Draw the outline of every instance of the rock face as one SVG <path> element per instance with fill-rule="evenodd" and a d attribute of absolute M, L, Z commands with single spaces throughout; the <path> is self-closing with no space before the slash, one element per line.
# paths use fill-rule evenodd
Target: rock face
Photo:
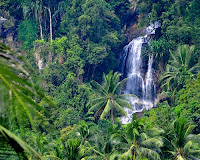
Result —
<path fill-rule="evenodd" d="M 8 45 L 15 50 L 17 50 L 20 46 L 19 42 L 17 42 L 17 30 L 16 26 L 8 27 L 10 28 L 5 28 L 4 25 L 7 20 L 8 19 L 6 19 L 2 17 L 0 17 L 0 36 L 1 40 L 0 40 L 1 42 L 6 44 Z"/>
<path fill-rule="evenodd" d="M 127 14 L 126 17 L 125 22 L 126 20 L 126 23 L 123 29 L 123 33 L 127 36 L 127 40 L 128 42 L 133 41 L 131 40 L 142 35 L 145 35 L 145 27 L 141 28 L 138 28 L 138 23 L 139 9 L 134 7 L 132 8 L 134 9 L 130 9 Z"/>
<path fill-rule="evenodd" d="M 0 37 L 3 38 L 4 34 L 4 23 L 8 20 L 2 17 L 0 17 Z"/>
<path fill-rule="evenodd" d="M 3 29 L 4 28 L 3 25 L 5 22 L 6 21 L 8 20 L 2 17 L 0 17 L 0 37 L 2 37 L 4 32 Z"/>

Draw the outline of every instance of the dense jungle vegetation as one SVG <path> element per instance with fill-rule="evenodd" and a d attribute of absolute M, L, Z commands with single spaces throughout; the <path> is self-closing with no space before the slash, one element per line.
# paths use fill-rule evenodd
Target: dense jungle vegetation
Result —
<path fill-rule="evenodd" d="M 13 32 L 16 40 L 14 43 L 19 43 L 18 47 L 10 47 L 3 43 L 7 43 L 5 34 L 1 37 L 0 50 L 0 160 L 21 160 L 25 159 L 34 160 L 38 159 L 55 160 L 159 160 L 200 160 L 200 57 L 200 0 L 131 0 L 73 0 L 0 0 L 0 17 L 5 19 L 0 30 Z M 136 31 L 158 20 L 162 23 L 162 27 L 156 31 L 156 35 L 151 40 L 145 52 L 154 56 L 158 79 L 158 96 L 166 97 L 149 111 L 145 111 L 142 117 L 134 115 L 131 123 L 124 125 L 120 123 L 120 115 L 126 115 L 123 107 L 132 108 L 126 100 L 129 95 L 120 94 L 127 79 L 121 79 L 119 71 L 120 59 L 120 54 L 123 48 L 127 43 L 126 32 L 134 25 Z"/>

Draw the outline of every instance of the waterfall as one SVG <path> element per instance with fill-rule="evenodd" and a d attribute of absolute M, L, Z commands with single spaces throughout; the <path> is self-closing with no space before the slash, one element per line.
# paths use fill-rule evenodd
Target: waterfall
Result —
<path fill-rule="evenodd" d="M 149 64 L 145 64 L 143 59 L 142 56 L 142 46 L 144 43 L 148 43 L 149 39 L 148 40 L 148 35 L 155 34 L 155 32 L 156 28 L 160 27 L 159 23 L 157 21 L 156 23 L 151 25 L 146 28 L 146 35 L 141 37 L 138 37 L 132 40 L 129 44 L 124 47 L 122 57 L 122 69 L 121 67 L 123 77 L 128 78 L 125 87 L 123 91 L 126 94 L 133 94 L 137 96 L 138 97 L 129 97 L 129 102 L 133 107 L 132 109 L 124 108 L 125 112 L 126 110 L 127 116 L 125 117 L 121 117 L 121 122 L 124 124 L 129 123 L 132 119 L 132 115 L 137 112 L 141 112 L 145 109 L 148 110 L 152 108 L 153 104 L 156 99 L 156 88 L 155 83 L 153 79 L 154 70 L 153 67 L 153 56 L 149 56 L 148 63 Z M 146 65 L 147 70 L 145 72 L 144 69 Z"/>
<path fill-rule="evenodd" d="M 148 69 L 146 77 L 145 86 L 145 99 L 152 102 L 155 101 L 156 93 L 156 88 L 153 78 L 153 70 L 152 66 L 153 62 L 153 56 L 150 56 L 149 58 L 148 65 Z"/>

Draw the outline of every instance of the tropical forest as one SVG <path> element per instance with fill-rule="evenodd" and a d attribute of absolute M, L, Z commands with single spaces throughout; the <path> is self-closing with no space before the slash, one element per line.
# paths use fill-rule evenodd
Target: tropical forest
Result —
<path fill-rule="evenodd" d="M 200 0 L 0 0 L 0 160 L 200 160 Z"/>

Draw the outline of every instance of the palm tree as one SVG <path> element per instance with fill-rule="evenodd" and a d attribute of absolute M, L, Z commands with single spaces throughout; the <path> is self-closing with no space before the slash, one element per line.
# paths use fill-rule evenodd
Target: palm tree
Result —
<path fill-rule="evenodd" d="M 28 126 L 36 132 L 36 125 L 35 118 L 39 118 L 40 120 L 44 120 L 43 114 L 39 111 L 45 111 L 34 99 L 40 100 L 42 99 L 49 104 L 51 103 L 53 105 L 48 99 L 48 98 L 43 95 L 40 88 L 35 88 L 31 82 L 31 78 L 28 73 L 24 68 L 25 64 L 24 62 L 13 55 L 17 53 L 12 52 L 10 48 L 4 44 L 0 43 L 0 89 L 3 89 L 3 94 L 0 93 L 0 98 L 7 101 L 3 102 L 2 100 L 0 107 L 2 113 L 2 108 L 5 116 L 0 115 L 0 137 L 4 136 L 4 140 L 8 142 L 15 150 L 18 155 L 19 155 L 21 159 L 31 159 L 31 157 L 35 159 L 46 159 L 43 157 L 25 142 L 19 138 L 11 132 L 2 126 L 3 125 L 12 130 L 19 127 L 23 131 L 19 133 L 24 137 L 24 128 Z"/>
<path fill-rule="evenodd" d="M 0 88 L 4 90 L 0 94 L 0 98 L 8 100 L 1 104 L 6 116 L 5 118 L 0 115 L 0 119 L 2 119 L 2 123 L 7 126 L 13 129 L 17 126 L 21 128 L 26 125 L 31 125 L 32 129 L 36 129 L 36 124 L 33 119 L 37 117 L 44 120 L 43 114 L 39 111 L 45 110 L 33 99 L 42 99 L 47 102 L 48 101 L 50 102 L 46 96 L 45 97 L 43 93 L 40 88 L 35 88 L 35 87 L 28 72 L 26 63 L 14 56 L 13 55 L 17 53 L 12 52 L 10 48 L 4 44 L 0 43 Z"/>
<path fill-rule="evenodd" d="M 146 128 L 142 119 L 136 120 L 136 116 L 134 115 L 131 123 L 128 124 L 123 127 L 121 133 L 116 133 L 112 135 L 112 140 L 115 145 L 115 147 L 117 151 L 111 156 L 113 160 L 118 157 L 121 160 L 125 160 L 129 159 L 134 160 L 142 160 L 146 159 L 151 160 L 158 160 L 160 159 L 160 155 L 158 154 L 162 151 L 160 149 L 163 145 L 162 139 L 158 136 L 165 131 L 161 130 L 160 130 L 156 128 Z"/>
<path fill-rule="evenodd" d="M 35 159 L 41 159 L 39 160 L 45 159 L 30 146 L 25 142 L 19 138 L 11 132 L 2 126 L 0 124 L 0 136 L 1 134 L 4 138 L 5 143 L 6 141 L 13 147 L 15 151 L 18 155 L 20 159 L 31 159 L 31 157 Z"/>
<path fill-rule="evenodd" d="M 164 81 L 165 83 L 162 85 L 164 86 L 166 85 L 168 90 L 172 90 L 176 91 L 176 90 L 181 88 L 186 82 L 187 80 L 192 78 L 197 73 L 198 73 L 200 66 L 200 62 L 199 62 L 195 64 L 195 60 L 194 59 L 197 53 L 195 53 L 195 46 L 184 45 L 180 45 L 174 53 L 170 52 L 171 54 L 171 58 L 168 65 L 167 64 L 166 72 L 161 76 L 160 81 Z"/>
<path fill-rule="evenodd" d="M 198 160 L 200 157 L 200 150 L 197 149 L 197 147 L 200 143 L 200 134 L 196 135 L 191 134 L 195 126 L 193 125 L 184 118 L 182 117 L 179 118 L 173 122 L 172 127 L 172 135 L 170 140 L 166 140 L 169 142 L 170 142 L 170 149 L 169 153 L 171 153 L 174 159 L 179 160 L 185 160 L 189 159 L 194 160 Z"/>
<path fill-rule="evenodd" d="M 88 145 L 86 146 L 85 144 L 85 149 L 86 151 L 90 151 L 91 152 L 87 155 L 83 156 L 82 160 L 108 160 L 112 154 L 113 152 L 114 147 L 113 146 L 110 139 L 108 139 L 101 135 L 97 134 L 96 134 L 91 138 L 94 138 L 94 140 L 92 144 L 92 146 L 88 141 Z"/>
<path fill-rule="evenodd" d="M 102 128 L 98 125 L 94 125 L 90 127 L 90 134 L 87 139 L 88 141 L 89 142 L 84 144 L 85 150 L 90 154 L 84 154 L 84 158 L 83 156 L 82 160 L 108 160 L 110 159 L 112 154 L 114 153 L 115 149 L 111 139 L 111 136 L 112 134 L 117 132 L 117 125 L 112 125 L 111 122 L 109 122 L 107 121 L 109 125 L 110 126 L 104 127 L 106 126 L 105 123 L 102 131 Z M 103 121 L 106 122 L 106 121 L 107 120 Z"/>
<path fill-rule="evenodd" d="M 90 101 L 89 100 L 88 106 L 90 103 L 91 107 L 89 111 L 89 112 L 94 111 L 96 111 L 94 118 L 102 111 L 100 118 L 101 119 L 103 119 L 110 111 L 111 119 L 111 120 L 114 125 L 114 109 L 118 111 L 121 115 L 126 116 L 126 112 L 124 111 L 123 107 L 126 107 L 132 109 L 132 106 L 127 102 L 128 100 L 128 96 L 132 96 L 134 95 L 120 94 L 120 92 L 125 83 L 127 79 L 123 79 L 122 81 L 119 81 L 121 74 L 120 74 L 117 72 L 114 73 L 114 75 L 112 70 L 110 73 L 106 75 L 104 73 L 103 78 L 103 84 L 101 85 L 95 81 L 94 82 L 93 84 L 95 85 L 96 89 L 95 95 L 96 97 Z"/>

